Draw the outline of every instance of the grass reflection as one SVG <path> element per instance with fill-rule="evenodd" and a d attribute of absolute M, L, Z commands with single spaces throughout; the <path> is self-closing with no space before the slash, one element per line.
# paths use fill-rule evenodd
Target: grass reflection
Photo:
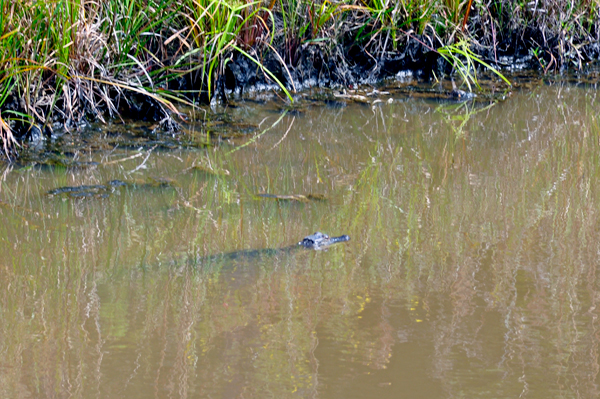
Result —
<path fill-rule="evenodd" d="M 278 128 L 228 156 L 217 149 L 156 153 L 134 177 L 144 179 L 143 173 L 174 178 L 178 184 L 168 189 L 129 187 L 107 198 L 77 199 L 49 198 L 44 193 L 55 185 L 98 184 L 120 176 L 121 168 L 10 171 L 2 183 L 0 240 L 0 353 L 0 391 L 15 396 L 168 396 L 259 396 L 264 394 L 336 397 L 347 393 L 382 392 L 389 387 L 436 396 L 477 396 L 489 391 L 498 396 L 574 394 L 595 397 L 597 373 L 598 225 L 599 136 L 596 97 L 566 87 L 543 87 L 530 98 L 518 98 L 466 116 L 465 133 L 458 137 L 450 127 L 454 119 L 426 103 L 398 102 L 376 114 L 366 107 L 331 110 L 309 117 L 283 118 Z M 326 252 L 305 251 L 232 259 L 207 256 L 244 249 L 275 248 L 289 245 L 316 229 L 352 236 L 352 240 Z M 323 193 L 327 201 L 285 202 L 254 198 L 263 189 L 284 194 Z M 523 100 L 536 111 L 523 120 Z M 134 170 L 134 160 L 123 169 Z"/>

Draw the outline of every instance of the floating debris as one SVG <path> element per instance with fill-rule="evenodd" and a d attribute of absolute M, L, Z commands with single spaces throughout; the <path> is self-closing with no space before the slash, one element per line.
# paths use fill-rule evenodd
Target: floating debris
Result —
<path fill-rule="evenodd" d="M 334 93 L 334 96 L 337 98 L 350 100 L 359 103 L 369 104 L 370 100 L 365 96 L 358 94 L 338 93 Z"/>
<path fill-rule="evenodd" d="M 325 195 L 319 194 L 312 194 L 304 195 L 300 194 L 282 195 L 273 194 L 265 193 L 260 193 L 256 195 L 261 198 L 265 198 L 274 199 L 280 201 L 289 201 L 304 202 L 308 202 L 312 200 L 315 201 L 323 201 L 327 199 Z"/>

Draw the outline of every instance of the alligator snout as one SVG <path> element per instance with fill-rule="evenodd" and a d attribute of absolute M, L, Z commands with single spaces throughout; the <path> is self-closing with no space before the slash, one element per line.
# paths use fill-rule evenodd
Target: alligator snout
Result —
<path fill-rule="evenodd" d="M 350 239 L 349 235 L 344 235 L 336 237 L 331 237 L 326 234 L 319 232 L 314 233 L 314 234 L 307 236 L 300 242 L 297 244 L 309 249 L 313 249 L 318 250 L 323 249 L 333 244 L 341 242 L 349 241 Z"/>

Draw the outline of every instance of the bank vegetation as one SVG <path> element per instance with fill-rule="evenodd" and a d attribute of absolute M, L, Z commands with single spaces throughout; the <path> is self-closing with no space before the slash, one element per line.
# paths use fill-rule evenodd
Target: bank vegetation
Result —
<path fill-rule="evenodd" d="M 599 57 L 599 1 L 595 0 L 554 0 L 529 2 L 512 0 L 425 0 L 403 1 L 379 0 L 264 0 L 118 0 L 96 1 L 74 0 L 0 0 L 0 135 L 3 151 L 8 157 L 27 137 L 52 135 L 53 129 L 75 129 L 84 121 L 121 117 L 156 120 L 169 129 L 181 103 L 191 105 L 218 99 L 226 101 L 228 90 L 243 90 L 260 84 L 281 89 L 282 98 L 296 90 L 313 85 L 345 85 L 365 83 L 365 76 L 377 79 L 393 76 L 402 71 L 413 71 L 419 78 L 435 80 L 447 74 L 457 74 L 472 91 L 477 89 L 476 69 L 534 68 L 546 73 L 567 68 L 582 69 Z"/>

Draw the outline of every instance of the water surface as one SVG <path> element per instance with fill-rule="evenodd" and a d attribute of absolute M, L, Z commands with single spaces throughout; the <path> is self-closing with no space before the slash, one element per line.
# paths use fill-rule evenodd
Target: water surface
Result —
<path fill-rule="evenodd" d="M 539 84 L 497 102 L 457 103 L 433 100 L 393 90 L 374 106 L 356 103 L 330 102 L 325 106 L 304 99 L 303 106 L 284 113 L 277 102 L 241 102 L 227 113 L 251 126 L 250 132 L 207 148 L 124 145 L 128 130 L 115 125 L 99 133 L 120 143 L 73 151 L 74 166 L 3 166 L 0 199 L 0 397 L 113 398 L 287 398 L 598 397 L 599 384 L 600 220 L 600 107 L 596 89 L 557 83 Z M 285 247 L 316 231 L 350 235 L 352 240 L 323 251 L 295 251 L 234 257 L 217 255 L 244 250 Z M 115 179 L 129 183 L 78 195 L 47 195 L 47 191 L 63 186 L 104 185 Z M 257 197 L 258 193 L 325 196 L 322 200 L 286 201 Z M 207 127 L 191 125 L 189 130 L 202 138 Z"/>

